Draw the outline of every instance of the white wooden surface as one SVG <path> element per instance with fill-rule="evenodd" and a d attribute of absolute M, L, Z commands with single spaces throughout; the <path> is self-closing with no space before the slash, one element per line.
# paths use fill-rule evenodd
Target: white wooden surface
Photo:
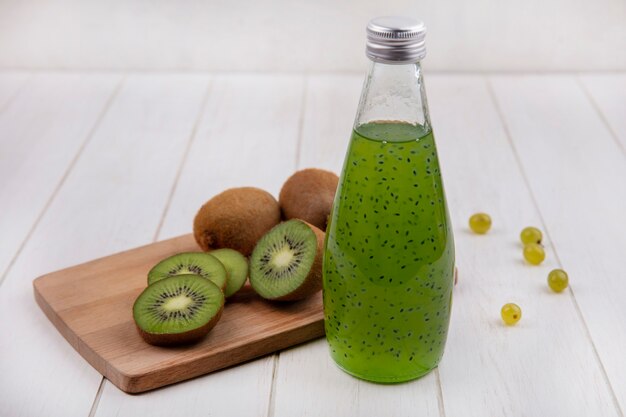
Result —
<path fill-rule="evenodd" d="M 68 74 L 43 75 L 30 81 L 16 97 L 15 93 L 23 81 L 11 73 L 8 78 L 3 78 L 2 90 L 6 105 L 0 117 L 0 178 L 4 179 L 0 185 L 0 229 L 3 233 L 3 238 L 0 242 L 0 277 L 4 276 L 5 271 L 51 198 L 55 189 L 61 182 L 97 124 L 113 92 L 119 77 L 107 75 L 83 76 Z"/>
<path fill-rule="evenodd" d="M 546 277 L 551 269 L 562 267 L 571 273 L 573 287 L 577 288 L 579 277 L 568 264 L 560 265 L 554 253 L 549 237 L 545 239 L 547 259 L 541 266 L 529 266 L 523 260 L 519 232 L 529 224 L 551 232 L 550 225 L 543 224 L 520 169 L 484 77 L 431 77 L 429 87 L 433 94 L 430 102 L 447 188 L 459 257 L 460 282 L 454 305 L 455 313 L 447 351 L 448 357 L 440 366 L 442 389 L 448 415 L 462 416 L 507 415 L 620 416 L 613 404 L 611 391 L 605 382 L 602 367 L 598 362 L 570 294 L 554 294 L 546 286 Z M 494 222 L 492 231 L 486 236 L 477 236 L 467 231 L 467 220 L 471 214 L 481 210 L 490 213 Z M 505 302 L 514 302 L 522 307 L 523 319 L 513 329 L 503 325 L 497 313 Z M 554 183 L 554 178 L 546 174 L 545 181 Z M 551 196 L 545 196 L 545 203 L 551 205 Z"/>
<path fill-rule="evenodd" d="M 39 311 L 32 297 L 31 282 L 38 274 L 189 231 L 194 212 L 205 199 L 227 187 L 252 184 L 277 194 L 282 182 L 294 169 L 313 166 L 340 171 L 361 85 L 360 75 L 105 74 L 0 72 L 0 275 L 0 292 L 0 416 L 342 416 L 623 416 L 626 405 L 626 327 L 623 323 L 626 280 L 622 265 L 626 248 L 625 74 L 530 76 L 427 75 L 426 82 L 454 228 L 460 273 L 446 354 L 438 370 L 412 383 L 384 386 L 363 382 L 345 375 L 332 364 L 323 338 L 240 366 L 141 395 L 127 396 L 105 380 L 75 353 Z M 525 225 L 536 225 L 546 232 L 547 260 L 541 267 L 524 265 L 517 234 Z M 484 237 L 468 233 L 466 219 L 475 211 L 488 211 L 494 219 L 494 229 Z M 548 270 L 561 266 L 570 273 L 571 290 L 556 295 L 544 284 Z M 510 300 L 522 306 L 523 320 L 513 329 L 500 325 L 499 307 Z"/>
<path fill-rule="evenodd" d="M 624 266 L 626 237 L 626 155 L 612 136 L 607 126 L 594 110 L 584 93 L 578 89 L 575 81 L 566 76 L 556 77 L 529 76 L 522 78 L 496 77 L 493 82 L 494 91 L 509 129 L 513 145 L 518 154 L 555 247 L 557 256 L 576 281 L 571 288 L 616 397 L 623 410 L 626 403 L 626 358 L 623 351 L 626 341 L 626 328 L 623 318 L 626 314 L 626 304 L 621 300 L 626 293 L 626 273 Z M 523 117 L 511 117 L 523 112 Z"/>
<path fill-rule="evenodd" d="M 626 74 L 620 73 L 614 74 L 592 75 L 581 76 L 580 80 L 584 90 L 598 114 L 614 138 L 621 143 L 622 149 L 626 154 Z"/>
<path fill-rule="evenodd" d="M 206 82 L 206 77 L 148 76 L 137 78 L 131 76 L 127 79 L 59 191 L 55 196 L 0 288 L 0 313 L 5 318 L 0 321 L 0 330 L 5 337 L 0 338 L 0 408 L 2 416 L 85 416 L 89 414 L 102 377 L 79 356 L 50 325 L 35 303 L 32 294 L 32 279 L 38 275 L 148 242 L 152 240 L 175 176 L 176 170 L 193 125 Z M 63 126 L 82 119 L 82 112 L 90 109 L 84 105 L 64 114 L 55 124 Z M 41 82 L 40 96 L 57 81 L 43 78 Z M 71 87 L 57 104 L 73 97 Z M 86 78 L 81 83 L 98 85 L 99 81 Z M 2 136 L 2 143 L 12 141 L 10 137 Z M 2 176 L 3 183 L 11 180 L 11 176 Z M 28 209 L 28 201 L 18 208 Z M 21 117 L 28 117 L 27 107 Z M 109 93 L 116 89 L 113 81 Z M 61 139 L 58 148 L 66 146 Z M 173 161 L 169 170 L 166 161 Z M 33 203 L 40 196 L 33 195 Z M 30 105 L 36 107 L 38 99 Z"/>

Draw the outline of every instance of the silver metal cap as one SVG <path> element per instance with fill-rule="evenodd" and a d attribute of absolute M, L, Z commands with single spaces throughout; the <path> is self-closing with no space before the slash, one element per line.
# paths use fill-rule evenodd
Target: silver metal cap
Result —
<path fill-rule="evenodd" d="M 367 35 L 366 52 L 367 57 L 376 62 L 381 62 L 391 64 L 401 64 L 420 61 L 426 54 L 425 42 L 426 28 L 423 22 L 412 18 L 396 16 L 385 16 L 374 18 L 368 23 L 366 31 Z"/>

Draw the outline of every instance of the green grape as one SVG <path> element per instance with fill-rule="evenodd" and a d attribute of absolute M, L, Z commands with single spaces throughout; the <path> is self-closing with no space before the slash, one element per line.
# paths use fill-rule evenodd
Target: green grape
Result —
<path fill-rule="evenodd" d="M 513 303 L 507 303 L 502 307 L 501 312 L 501 316 L 503 321 L 508 325 L 513 325 L 517 323 L 521 319 L 522 313 L 521 308 L 517 305 Z"/>
<path fill-rule="evenodd" d="M 532 243 L 525 246 L 523 251 L 523 255 L 527 262 L 534 265 L 539 265 L 544 261 L 545 257 L 545 251 L 541 245 L 534 243 Z"/>
<path fill-rule="evenodd" d="M 491 227 L 491 223 L 492 223 L 491 219 L 489 215 L 484 213 L 478 213 L 471 216 L 469 220 L 470 229 L 474 232 L 478 234 L 485 234 Z"/>
<path fill-rule="evenodd" d="M 548 284 L 551 289 L 556 292 L 560 292 L 567 288 L 569 280 L 568 278 L 568 274 L 564 271 L 560 269 L 554 269 L 549 273 L 548 278 Z"/>
<path fill-rule="evenodd" d="M 534 227 L 527 227 L 522 230 L 520 237 L 523 244 L 526 245 L 533 243 L 540 244 L 542 240 L 542 232 L 538 229 Z"/>

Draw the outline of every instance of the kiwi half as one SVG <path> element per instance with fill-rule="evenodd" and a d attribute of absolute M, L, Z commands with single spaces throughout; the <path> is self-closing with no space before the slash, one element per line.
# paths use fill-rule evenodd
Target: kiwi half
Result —
<path fill-rule="evenodd" d="M 324 233 L 320 230 L 301 220 L 290 220 L 275 227 L 260 239 L 250 258 L 250 282 L 253 288 L 261 297 L 272 300 L 291 301 L 305 298 L 322 289 L 322 252 Z"/>
<path fill-rule="evenodd" d="M 216 250 L 210 252 L 210 254 L 219 260 L 224 266 L 228 274 L 228 278 L 224 292 L 225 297 L 230 297 L 240 290 L 243 286 L 248 276 L 248 259 L 238 252 L 232 249 L 225 248 Z"/>
<path fill-rule="evenodd" d="M 195 216 L 193 226 L 194 236 L 199 246 L 205 251 L 222 248 L 232 248 L 247 256 L 249 256 L 259 238 L 280 222 L 280 208 L 275 198 L 266 191 L 252 187 L 242 187 L 229 189 L 215 196 L 203 205 Z"/>
<path fill-rule="evenodd" d="M 201 252 L 185 252 L 166 258 L 153 267 L 148 274 L 148 285 L 151 285 L 160 280 L 173 276 L 190 274 L 202 277 L 211 281 L 221 289 L 224 289 L 227 283 L 228 275 L 224 265 L 216 258 L 209 254 Z"/>
<path fill-rule="evenodd" d="M 189 343 L 199 340 L 207 334 L 215 325 L 221 316 L 224 304 L 224 296 L 221 290 L 211 281 L 204 279 L 200 279 L 195 275 L 179 275 L 163 279 L 147 287 L 139 296 L 133 305 L 133 315 L 138 331 L 145 341 L 154 345 L 171 345 Z"/>

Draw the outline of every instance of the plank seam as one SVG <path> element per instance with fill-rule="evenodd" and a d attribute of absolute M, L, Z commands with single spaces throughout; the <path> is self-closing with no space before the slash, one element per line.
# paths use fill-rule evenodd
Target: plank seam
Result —
<path fill-rule="evenodd" d="M 276 383 L 277 379 L 276 376 L 278 372 L 280 353 L 276 353 L 273 358 L 272 371 L 272 379 L 269 399 L 268 406 L 267 417 L 273 417 L 275 413 L 275 397 Z"/>
<path fill-rule="evenodd" d="M 124 75 L 120 80 L 103 107 L 94 124 L 86 136 L 58 183 L 23 240 L 3 273 L 0 277 L 0 288 L 9 273 L 45 214 L 58 194 L 83 153 L 84 150 L 91 141 L 105 116 L 125 82 L 126 76 Z"/>
<path fill-rule="evenodd" d="M 443 395 L 443 392 L 440 374 L 438 366 L 435 370 L 435 372 L 437 383 L 438 389 L 437 393 L 438 401 L 438 405 L 440 417 L 446 417 L 445 407 Z"/>
<path fill-rule="evenodd" d="M 303 79 L 303 91 L 300 110 L 298 125 L 298 136 L 296 145 L 295 164 L 295 170 L 298 170 L 300 167 L 301 157 L 300 157 L 303 138 L 304 117 L 305 117 L 306 104 L 308 95 L 308 78 L 306 75 Z"/>
<path fill-rule="evenodd" d="M 626 157 L 626 148 L 624 144 L 620 141 L 619 137 L 602 111 L 599 105 L 593 96 L 590 91 L 581 79 L 578 74 L 575 79 L 586 97 L 589 101 L 600 119 L 607 129 L 610 135 L 616 143 L 621 150 L 623 155 Z"/>
<path fill-rule="evenodd" d="M 11 95 L 0 109 L 0 114 L 1 114 L 7 110 L 12 104 L 26 86 L 28 84 L 29 84 L 34 77 L 34 75 L 30 74 L 29 74 L 27 78 L 21 82 L 20 86 L 17 88 L 15 92 Z"/>
<path fill-rule="evenodd" d="M 207 82 L 202 100 L 200 104 L 199 110 L 193 125 L 191 133 L 181 160 L 178 167 L 167 201 L 152 241 L 156 242 L 161 232 L 163 225 L 168 214 L 183 171 L 186 164 L 193 144 L 197 135 L 199 127 L 204 117 L 205 110 L 212 87 L 213 81 L 210 77 Z"/>
<path fill-rule="evenodd" d="M 90 410 L 88 417 L 94 417 L 101 398 L 106 380 L 106 378 L 102 377 L 100 384 Z"/>
<path fill-rule="evenodd" d="M 303 139 L 304 122 L 305 112 L 308 94 L 308 76 L 303 76 L 303 90 L 298 122 L 298 135 L 295 154 L 295 170 L 299 170 L 300 160 L 301 146 Z M 267 417 L 273 417 L 275 413 L 275 402 L 277 378 L 278 367 L 280 355 L 280 352 L 273 355 L 273 364 L 271 385 L 268 406 Z"/>
<path fill-rule="evenodd" d="M 502 110 L 497 99 L 489 78 L 485 77 L 485 83 L 493 105 L 499 118 L 508 142 L 512 149 L 517 165 L 530 196 L 533 205 L 538 214 L 542 226 L 547 236 L 559 267 L 564 268 L 556 249 L 554 241 L 551 237 L 546 223 L 536 198 L 532 190 L 529 180 L 523 167 L 521 159 L 516 148 Z M 611 395 L 614 406 L 620 417 L 625 417 L 622 410 L 605 368 L 579 305 L 574 292 L 571 286 L 568 286 L 569 293 L 579 319 L 583 327 L 584 332 L 591 345 L 593 353 L 601 371 L 605 383 Z"/>

